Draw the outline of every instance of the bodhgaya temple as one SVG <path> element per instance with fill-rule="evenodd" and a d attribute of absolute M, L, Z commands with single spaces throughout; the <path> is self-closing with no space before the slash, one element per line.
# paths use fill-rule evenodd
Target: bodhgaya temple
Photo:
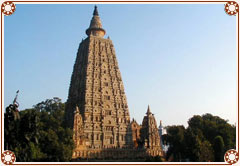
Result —
<path fill-rule="evenodd" d="M 123 82 L 121 76 L 114 48 L 113 43 L 109 38 L 104 38 L 106 32 L 102 27 L 102 25 L 96 5 L 95 7 L 89 28 L 85 31 L 88 37 L 80 43 L 72 75 L 66 107 L 65 119 L 68 126 L 73 128 L 73 138 L 75 145 L 72 156 L 73 159 L 130 159 L 149 156 L 163 156 L 163 153 L 161 145 L 161 139 L 158 130 L 156 121 L 154 116 L 151 112 L 149 106 L 140 126 L 134 119 L 130 122 L 130 116 L 128 108 L 127 99 L 124 90 Z"/>

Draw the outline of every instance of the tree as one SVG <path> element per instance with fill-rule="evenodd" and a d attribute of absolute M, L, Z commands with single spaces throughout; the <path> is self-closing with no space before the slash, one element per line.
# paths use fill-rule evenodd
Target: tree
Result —
<path fill-rule="evenodd" d="M 200 146 L 199 155 L 198 161 L 205 162 L 210 162 L 214 161 L 213 149 L 212 146 L 209 141 L 205 140 L 206 141 L 201 142 Z"/>
<path fill-rule="evenodd" d="M 236 126 L 231 125 L 225 120 L 220 118 L 220 117 L 209 114 L 205 114 L 201 116 L 196 115 L 189 119 L 188 126 L 185 130 L 184 127 L 176 126 L 167 126 L 167 134 L 163 136 L 163 144 L 169 144 L 169 148 L 167 152 L 167 158 L 172 155 L 173 157 L 173 161 L 179 161 L 183 160 L 188 161 L 200 161 L 198 162 L 207 161 L 223 161 L 223 156 L 226 150 L 230 149 L 234 149 L 236 146 L 235 141 L 236 143 Z"/>
<path fill-rule="evenodd" d="M 17 161 L 66 161 L 70 161 L 72 156 L 72 151 L 74 144 L 72 138 L 72 130 L 64 127 L 63 122 L 64 114 L 64 110 L 65 104 L 61 102 L 61 99 L 57 98 L 49 99 L 34 106 L 34 108 L 20 111 L 20 116 L 21 118 L 18 123 L 14 121 L 4 130 L 5 140 L 12 140 L 8 142 L 8 149 L 13 151 L 16 155 Z M 17 137 L 12 136 L 17 134 Z M 8 134 L 11 132 L 13 134 Z"/>
<path fill-rule="evenodd" d="M 216 136 L 214 140 L 214 144 L 213 145 L 214 151 L 215 161 L 218 162 L 223 162 L 224 160 L 224 142 L 222 137 L 220 136 Z"/>
<path fill-rule="evenodd" d="M 191 161 L 198 161 L 200 156 L 200 148 L 202 137 L 201 131 L 198 131 L 199 134 L 195 134 L 197 133 L 195 129 L 194 131 L 193 129 L 188 127 L 185 133 L 185 137 L 184 140 L 186 143 L 186 158 L 187 158 Z"/>
<path fill-rule="evenodd" d="M 164 143 L 168 145 L 169 145 L 168 154 L 167 152 L 167 157 L 168 159 L 171 155 L 171 153 L 174 157 L 174 161 L 181 161 L 184 156 L 185 149 L 184 136 L 185 130 L 184 126 L 170 126 L 166 127 L 167 131 L 167 135 L 164 135 Z"/>
<path fill-rule="evenodd" d="M 19 142 L 17 147 L 13 150 L 16 151 L 17 161 L 34 161 L 42 158 L 44 155 L 45 154 L 41 153 L 39 145 L 39 137 L 40 139 L 39 131 L 41 130 L 40 125 L 40 121 L 38 112 L 37 112 L 33 109 L 26 109 L 28 110 L 21 111 L 20 114 L 21 117 L 20 122 L 19 128 L 18 130 L 19 132 L 17 140 Z"/>

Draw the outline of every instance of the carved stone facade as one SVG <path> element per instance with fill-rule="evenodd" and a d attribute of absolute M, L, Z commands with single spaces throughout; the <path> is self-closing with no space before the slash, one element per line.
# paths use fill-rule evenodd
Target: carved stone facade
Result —
<path fill-rule="evenodd" d="M 67 121 L 71 127 L 74 121 L 74 137 L 76 145 L 76 149 L 83 149 L 82 145 L 85 145 L 85 149 L 101 149 L 124 148 L 128 148 L 132 146 L 130 119 L 127 101 L 118 64 L 115 53 L 114 47 L 112 41 L 109 39 L 104 39 L 105 30 L 103 30 L 100 19 L 98 15 L 97 8 L 95 8 L 93 17 L 90 26 L 87 30 L 88 37 L 80 43 L 72 76 L 66 108 Z M 84 141 L 80 143 L 76 138 L 76 137 L 80 138 L 80 134 Z M 78 107 L 80 111 L 76 110 L 75 116 L 74 113 L 76 107 Z M 79 125 L 83 127 L 79 130 Z"/>
<path fill-rule="evenodd" d="M 138 148 L 141 140 L 139 139 L 141 139 L 140 134 L 141 126 L 133 119 L 131 123 L 132 135 L 133 142 L 134 148 Z"/>
<path fill-rule="evenodd" d="M 147 110 L 146 117 L 145 115 L 142 123 L 142 127 L 140 131 L 141 133 L 141 139 L 143 143 L 145 148 L 147 149 L 147 153 L 152 156 L 157 156 L 157 155 L 161 156 L 163 155 L 161 145 L 160 134 L 159 136 L 157 124 L 154 116 L 151 112 L 150 109 L 149 105 Z"/>
<path fill-rule="evenodd" d="M 154 116 L 151 112 L 149 106 L 145 117 L 143 118 L 142 125 L 140 125 L 133 119 L 131 123 L 132 132 L 132 136 L 134 145 L 134 148 L 142 149 L 146 149 L 146 153 L 151 156 L 162 156 L 163 154 L 162 148 L 161 145 L 161 139 L 158 130 L 156 121 Z"/>
<path fill-rule="evenodd" d="M 106 32 L 102 27 L 101 21 L 96 6 L 95 8 L 90 26 L 86 31 L 88 37 L 80 43 L 71 79 L 68 99 L 66 105 L 66 122 L 69 127 L 73 128 L 73 139 L 75 144 L 75 148 L 73 154 L 73 158 L 101 158 L 112 157 L 112 158 L 121 156 L 121 158 L 134 156 L 138 157 L 146 155 L 146 149 L 134 149 L 133 145 L 138 148 L 137 141 L 140 137 L 140 129 L 139 124 L 136 129 L 131 128 L 138 123 L 130 123 L 130 118 L 127 101 L 121 76 L 112 40 L 103 38 Z M 132 132 L 133 129 L 134 135 Z"/>

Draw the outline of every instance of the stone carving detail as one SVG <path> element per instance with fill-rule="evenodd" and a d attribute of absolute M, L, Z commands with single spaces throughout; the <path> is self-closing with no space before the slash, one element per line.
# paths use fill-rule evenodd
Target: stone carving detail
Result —
<path fill-rule="evenodd" d="M 79 109 L 76 105 L 76 109 L 74 113 L 74 119 L 73 134 L 73 139 L 76 146 L 77 147 L 84 145 L 84 141 L 82 140 L 86 139 L 84 137 L 83 128 L 83 124 L 82 117 L 79 111 Z"/>
<path fill-rule="evenodd" d="M 140 134 L 141 126 L 133 119 L 131 123 L 132 135 L 133 142 L 134 144 L 134 148 L 140 148 L 138 147 L 142 145 L 140 145 L 141 143 L 141 139 Z"/>
<path fill-rule="evenodd" d="M 142 127 L 140 131 L 141 135 L 141 140 L 144 146 L 149 154 L 149 155 L 154 156 L 161 156 L 163 155 L 162 152 L 160 136 L 158 130 L 157 124 L 154 115 L 151 113 L 150 108 L 148 105 L 148 109 L 146 115 L 147 116 L 144 116 L 142 124 Z"/>
<path fill-rule="evenodd" d="M 146 149 L 147 154 L 151 156 L 163 156 L 163 153 L 161 145 L 161 139 L 158 130 L 156 121 L 154 116 L 151 112 L 149 106 L 145 117 L 143 118 L 142 125 L 140 125 L 133 119 L 131 123 L 132 133 L 132 137 L 134 144 L 134 148 L 141 149 Z"/>

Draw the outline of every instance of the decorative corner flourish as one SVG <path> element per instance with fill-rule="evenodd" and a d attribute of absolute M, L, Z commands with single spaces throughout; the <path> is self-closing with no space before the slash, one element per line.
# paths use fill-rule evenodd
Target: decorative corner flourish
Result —
<path fill-rule="evenodd" d="M 1 155 L 1 159 L 2 163 L 6 165 L 10 165 L 14 163 L 16 159 L 16 158 L 15 154 L 11 151 L 9 150 L 4 151 Z"/>
<path fill-rule="evenodd" d="M 239 14 L 239 7 L 238 3 L 233 1 L 230 1 L 226 3 L 225 6 L 225 11 L 228 15 L 232 16 L 237 14 L 238 12 Z"/>
<path fill-rule="evenodd" d="M 231 149 L 227 151 L 224 156 L 225 161 L 230 164 L 234 164 L 238 162 L 239 158 L 239 154 L 236 150 L 232 149 Z"/>
<path fill-rule="evenodd" d="M 15 12 L 16 8 L 16 6 L 13 2 L 9 1 L 6 1 L 2 3 L 1 8 L 1 12 L 5 15 L 7 16 L 11 15 Z"/>

